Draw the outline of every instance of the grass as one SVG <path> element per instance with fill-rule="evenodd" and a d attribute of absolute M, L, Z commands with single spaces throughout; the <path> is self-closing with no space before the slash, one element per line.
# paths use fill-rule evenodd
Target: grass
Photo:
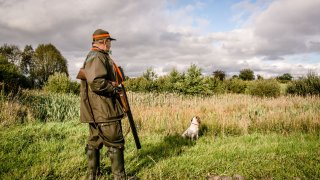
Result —
<path fill-rule="evenodd" d="M 180 135 L 150 134 L 141 133 L 142 150 L 136 151 L 131 135 L 127 136 L 125 155 L 127 173 L 136 175 L 142 179 L 204 179 L 208 173 L 212 174 L 227 175 L 241 174 L 249 179 L 262 179 L 266 178 L 283 179 L 293 179 L 297 177 L 304 179 L 320 179 L 320 136 L 312 134 L 297 134 L 286 136 L 274 133 L 268 134 L 257 133 L 239 136 L 212 136 L 204 135 L 196 142 L 181 139 Z M 0 168 L 0 179 L 75 179 L 84 178 L 86 171 L 86 157 L 84 153 L 84 149 L 86 142 L 87 126 L 76 121 L 63 123 L 55 122 L 30 124 L 25 126 L 14 126 L 7 128 L 1 128 L 0 137 L 6 140 L 0 142 L 1 151 L 0 156 L 1 163 Z M 110 173 L 110 166 L 108 158 L 102 152 L 102 172 L 106 174 Z"/>
<path fill-rule="evenodd" d="M 320 170 L 319 145 L 319 137 L 301 135 L 297 135 L 289 137 L 284 137 L 274 134 L 264 135 L 256 134 L 237 137 L 215 138 L 205 137 L 199 140 L 196 144 L 192 145 L 185 144 L 175 145 L 176 151 L 171 152 L 171 156 L 167 154 L 165 159 L 161 154 L 149 154 L 155 161 L 155 163 L 149 162 L 154 165 L 145 167 L 140 175 L 146 179 L 152 179 L 152 177 L 158 177 L 155 179 L 203 179 L 208 173 L 212 174 L 227 175 L 231 176 L 235 174 L 239 174 L 243 175 L 249 179 L 262 179 L 272 177 L 275 179 L 294 179 L 296 176 L 304 179 L 318 179 L 320 175 L 319 168 Z M 168 137 L 164 137 L 165 142 Z M 168 145 L 169 149 L 173 145 Z"/>
<path fill-rule="evenodd" d="M 123 120 L 126 137 L 125 159 L 127 173 L 138 176 L 142 179 L 204 179 L 208 174 L 229 175 L 239 174 L 251 179 L 294 179 L 298 177 L 304 179 L 320 179 L 320 97 L 281 96 L 277 98 L 259 98 L 246 95 L 236 95 L 232 94 L 204 97 L 181 96 L 173 94 L 148 94 L 130 93 L 129 96 L 133 113 L 139 132 L 142 145 L 142 150 L 136 151 L 132 136 L 129 132 L 127 120 Z M 65 95 L 43 94 L 39 92 L 27 92 L 28 96 L 16 97 L 12 98 L 1 96 L 0 103 L 1 108 L 0 117 L 0 179 L 84 179 L 87 165 L 84 149 L 88 132 L 86 124 L 79 124 L 78 97 Z M 190 120 L 195 114 L 202 118 L 202 135 L 196 143 L 181 138 L 180 134 L 189 126 Z M 102 157 L 102 171 L 108 178 L 110 173 L 110 163 L 103 148 Z M 39 119 L 38 114 L 45 114 L 48 119 Z M 54 120 L 54 113 L 61 113 Z M 26 98 L 32 102 L 24 101 Z"/>

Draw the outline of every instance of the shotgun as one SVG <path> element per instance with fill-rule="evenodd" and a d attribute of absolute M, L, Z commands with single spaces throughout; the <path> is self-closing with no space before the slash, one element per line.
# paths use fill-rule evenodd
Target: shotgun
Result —
<path fill-rule="evenodd" d="M 122 68 L 120 67 L 118 67 L 114 64 L 115 67 L 120 78 L 117 79 L 121 79 L 118 86 L 120 87 L 120 91 L 117 94 L 121 104 L 123 108 L 127 115 L 132 132 L 136 146 L 137 149 L 141 149 L 141 146 L 139 138 L 137 132 L 134 120 L 133 119 L 133 118 L 129 103 L 125 88 L 123 84 L 124 78 L 125 76 Z"/>

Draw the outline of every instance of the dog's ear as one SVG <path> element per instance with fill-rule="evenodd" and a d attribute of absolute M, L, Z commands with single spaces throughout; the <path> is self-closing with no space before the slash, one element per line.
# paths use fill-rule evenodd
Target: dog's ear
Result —
<path fill-rule="evenodd" d="M 199 124 L 200 122 L 201 124 L 201 120 L 199 116 L 196 116 L 196 118 Z"/>

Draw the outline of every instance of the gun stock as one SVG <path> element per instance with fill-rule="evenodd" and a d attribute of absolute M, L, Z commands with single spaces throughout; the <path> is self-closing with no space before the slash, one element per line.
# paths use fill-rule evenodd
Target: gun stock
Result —
<path fill-rule="evenodd" d="M 85 72 L 84 68 L 80 68 L 80 69 L 77 75 L 76 79 L 85 80 L 86 80 Z"/>

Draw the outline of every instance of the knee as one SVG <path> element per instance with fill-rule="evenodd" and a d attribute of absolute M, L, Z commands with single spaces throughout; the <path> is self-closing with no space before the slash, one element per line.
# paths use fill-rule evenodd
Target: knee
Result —
<path fill-rule="evenodd" d="M 85 148 L 85 154 L 88 154 L 89 155 L 97 151 L 99 151 L 99 148 L 97 148 L 88 144 L 87 144 Z"/>

